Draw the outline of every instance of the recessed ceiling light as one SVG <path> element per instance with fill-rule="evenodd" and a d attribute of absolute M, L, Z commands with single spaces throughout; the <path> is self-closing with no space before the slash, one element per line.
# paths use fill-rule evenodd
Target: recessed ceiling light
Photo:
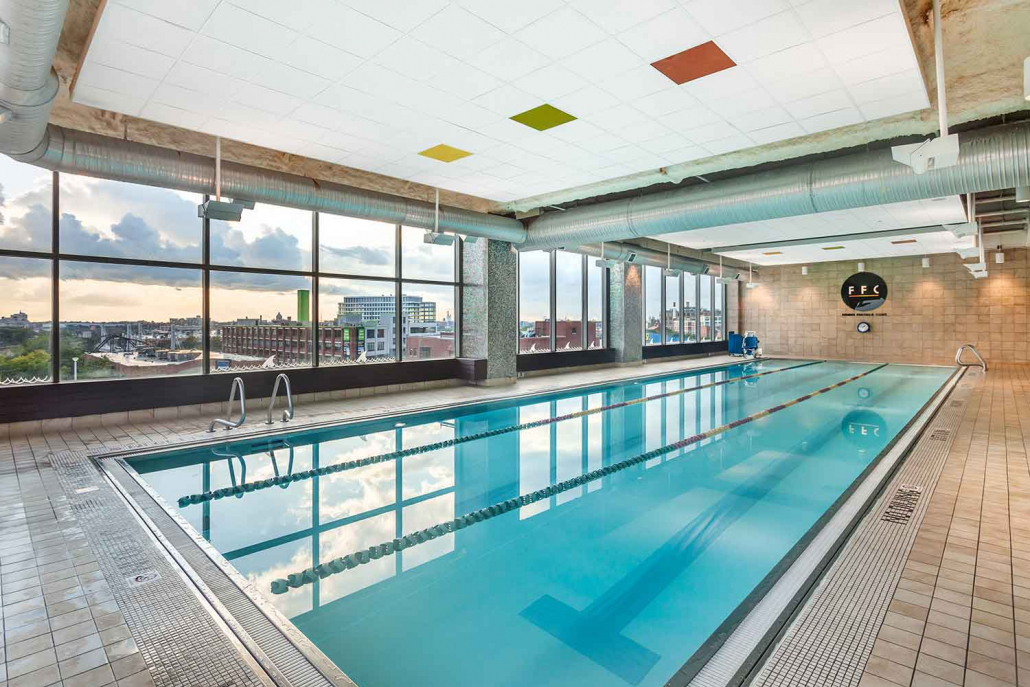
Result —
<path fill-rule="evenodd" d="M 539 131 L 543 131 L 576 120 L 577 118 L 563 111 L 548 104 L 544 104 L 510 117 L 514 121 L 518 122 Z"/>
<path fill-rule="evenodd" d="M 843 246 L 832 246 L 828 247 L 822 247 L 823 250 L 831 251 L 832 250 L 840 250 L 846 248 Z"/>
<path fill-rule="evenodd" d="M 772 251 L 768 252 L 764 252 L 763 255 L 769 256 L 776 255 L 780 255 L 783 253 L 780 251 Z"/>
<path fill-rule="evenodd" d="M 440 144 L 419 152 L 418 154 L 429 158 L 448 163 L 470 156 L 473 153 L 444 144 Z"/>
<path fill-rule="evenodd" d="M 910 244 L 918 242 L 916 239 L 905 239 L 903 240 L 898 240 L 892 241 L 890 242 L 895 245 Z"/>
<path fill-rule="evenodd" d="M 686 83 L 735 66 L 735 62 L 728 56 L 712 40 L 652 63 L 652 66 L 678 85 Z"/>

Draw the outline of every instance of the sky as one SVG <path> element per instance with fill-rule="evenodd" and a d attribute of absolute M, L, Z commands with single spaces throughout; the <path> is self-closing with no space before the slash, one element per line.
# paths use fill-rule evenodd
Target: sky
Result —
<path fill-rule="evenodd" d="M 201 261 L 202 228 L 196 212 L 201 196 L 170 190 L 62 174 L 60 202 L 60 240 L 62 253 L 194 263 Z M 61 315 L 63 321 L 161 320 L 198 315 L 202 310 L 199 270 L 73 263 L 61 263 Z M 213 264 L 308 271 L 312 261 L 312 224 L 310 212 L 260 204 L 237 223 L 211 222 L 211 259 Z M 5 158 L 0 161 L 0 248 L 30 251 L 51 250 L 51 173 Z M 335 216 L 321 216 L 322 271 L 393 277 L 395 270 L 395 230 L 393 225 Z M 309 279 L 289 276 L 213 273 L 212 316 L 215 320 L 251 316 L 296 315 L 296 289 L 310 287 Z M 49 262 L 22 258 L 0 258 L 0 316 L 24 310 L 33 321 L 50 318 Z M 423 244 L 423 230 L 404 228 L 403 270 L 406 278 L 454 279 L 453 248 Z M 393 284 L 335 279 L 321 290 L 324 296 L 392 294 Z M 404 293 L 437 299 L 439 317 L 454 311 L 453 289 L 405 284 Z"/>

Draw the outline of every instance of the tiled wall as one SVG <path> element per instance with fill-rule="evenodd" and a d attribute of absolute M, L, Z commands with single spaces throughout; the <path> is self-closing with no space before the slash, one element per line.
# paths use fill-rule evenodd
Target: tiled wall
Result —
<path fill-rule="evenodd" d="M 757 331 L 765 353 L 858 360 L 951 364 L 959 345 L 972 342 L 989 362 L 1027 362 L 1030 358 L 1027 350 L 1028 282 L 1028 250 L 1006 249 L 1004 264 L 994 264 L 994 251 L 987 251 L 989 278 L 974 281 L 956 254 L 931 255 L 931 268 L 922 269 L 920 256 L 866 260 L 865 269 L 880 275 L 888 285 L 888 301 L 868 317 L 842 317 L 851 312 L 840 299 L 841 283 L 858 269 L 855 261 L 810 264 L 807 277 L 801 275 L 801 265 L 761 268 L 758 288 L 743 290 L 742 329 Z M 856 326 L 861 319 L 871 323 L 871 333 L 857 334 Z"/>

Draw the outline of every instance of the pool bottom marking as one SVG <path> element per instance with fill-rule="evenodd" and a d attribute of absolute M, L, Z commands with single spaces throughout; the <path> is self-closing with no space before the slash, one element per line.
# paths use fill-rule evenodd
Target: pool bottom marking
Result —
<path fill-rule="evenodd" d="M 274 594 L 281 594 L 325 578 L 357 567 L 478 523 L 580 486 L 726 432 L 737 427 L 756 421 L 867 376 L 887 366 L 883 364 L 810 393 L 704 432 L 553 485 L 489 506 L 395 539 L 343 556 L 272 581 L 270 591 Z"/>
<path fill-rule="evenodd" d="M 243 494 L 277 486 L 285 487 L 294 482 L 398 459 L 405 457 L 447 448 L 460 444 L 509 433 L 544 426 L 566 420 L 579 418 L 607 411 L 732 383 L 756 379 L 768 375 L 818 364 L 824 361 L 812 361 L 804 363 L 678 390 L 595 408 L 588 409 L 554 417 L 496 429 L 425 445 L 300 472 L 232 486 L 182 497 L 177 502 L 180 508 L 230 496 L 242 497 Z M 232 455 L 243 461 L 242 456 Z"/>

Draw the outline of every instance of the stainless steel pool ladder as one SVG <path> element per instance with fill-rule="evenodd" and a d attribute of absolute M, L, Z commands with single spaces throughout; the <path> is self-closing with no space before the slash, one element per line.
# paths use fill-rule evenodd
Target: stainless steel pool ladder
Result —
<path fill-rule="evenodd" d="M 286 374 L 280 373 L 276 378 L 273 389 L 267 414 L 267 419 L 265 424 L 270 425 L 274 424 L 272 419 L 272 415 L 278 396 L 279 385 L 281 381 L 285 383 L 285 391 L 287 403 L 287 408 L 283 409 L 282 422 L 286 422 L 293 419 L 294 415 L 294 408 L 291 389 L 290 382 Z"/>
<path fill-rule="evenodd" d="M 215 427 L 219 425 L 224 427 L 227 430 L 240 427 L 245 422 L 246 416 L 246 404 L 244 387 L 244 383 L 240 377 L 233 378 L 228 404 L 229 408 L 229 419 L 216 419 L 212 421 L 207 432 L 214 432 Z M 239 420 L 234 422 L 230 419 L 232 418 L 233 403 L 236 397 L 236 389 L 239 388 L 240 414 Z"/>
<path fill-rule="evenodd" d="M 979 364 L 985 373 L 988 369 L 985 361 L 972 344 L 964 344 L 957 350 L 955 361 L 958 366 L 973 366 Z M 962 362 L 962 354 L 966 349 L 970 350 L 976 358 L 978 362 Z"/>

